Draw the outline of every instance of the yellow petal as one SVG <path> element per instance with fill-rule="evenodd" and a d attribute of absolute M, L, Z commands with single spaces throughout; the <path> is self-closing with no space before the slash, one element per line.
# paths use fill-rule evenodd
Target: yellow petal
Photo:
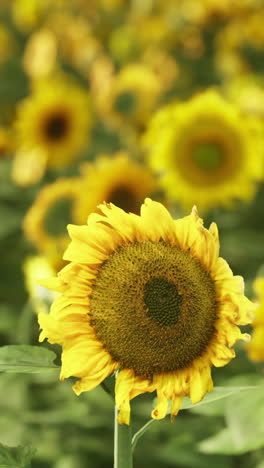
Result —
<path fill-rule="evenodd" d="M 157 242 L 161 239 L 173 243 L 175 243 L 176 238 L 175 234 L 174 223 L 169 213 L 163 205 L 148 198 L 146 198 L 144 203 L 141 208 L 141 213 L 142 223 L 144 223 L 144 229 L 148 238 L 154 242 Z"/>
<path fill-rule="evenodd" d="M 116 364 L 110 364 L 103 369 L 102 369 L 100 373 L 94 376 L 85 377 L 75 383 L 72 388 L 73 388 L 74 392 L 78 395 L 85 391 L 88 391 L 98 386 L 107 376 L 112 374 L 116 369 Z"/>
<path fill-rule="evenodd" d="M 162 419 L 166 416 L 168 408 L 168 400 L 162 391 L 159 391 L 157 392 L 158 402 L 156 406 L 152 412 L 151 415 L 153 419 Z"/>

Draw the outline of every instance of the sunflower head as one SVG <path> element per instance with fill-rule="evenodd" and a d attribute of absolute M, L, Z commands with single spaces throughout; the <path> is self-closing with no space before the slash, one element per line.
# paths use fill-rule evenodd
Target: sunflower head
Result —
<path fill-rule="evenodd" d="M 104 88 L 95 95 L 95 104 L 103 119 L 110 125 L 117 128 L 123 125 L 133 125 L 137 127 L 144 127 L 157 103 L 162 91 L 161 83 L 157 75 L 147 65 L 134 63 L 124 66 L 118 74 L 112 77 Z"/>
<path fill-rule="evenodd" d="M 180 202 L 187 209 L 196 201 L 203 210 L 216 205 L 228 205 L 236 199 L 250 200 L 255 193 L 257 181 L 263 178 L 263 165 L 262 144 L 263 134 L 261 122 L 256 119 L 247 118 L 240 113 L 240 109 L 225 100 L 215 91 L 209 90 L 184 103 L 171 104 L 158 112 L 154 117 L 145 136 L 144 142 L 148 149 L 148 157 L 150 164 L 157 172 L 161 173 L 161 182 L 169 197 Z"/>
<path fill-rule="evenodd" d="M 166 415 L 168 401 L 172 400 L 171 411 L 172 417 L 178 413 L 184 396 L 190 396 L 193 403 L 200 401 L 207 391 L 212 391 L 211 366 L 224 366 L 235 356 L 233 346 L 237 340 L 247 338 L 237 326 L 250 323 L 250 312 L 254 306 L 243 294 L 243 278 L 233 275 L 226 262 L 219 256 L 219 243 L 216 225 L 212 224 L 209 230 L 205 229 L 195 209 L 186 218 L 174 220 L 160 203 L 146 199 L 141 209 L 141 215 L 129 214 L 112 204 L 99 205 L 100 213 L 90 214 L 87 225 L 79 226 L 69 225 L 69 233 L 72 240 L 63 258 L 70 262 L 56 277 L 41 283 L 62 294 L 53 304 L 49 315 L 39 314 L 39 322 L 42 329 L 40 340 L 47 338 L 52 343 L 60 343 L 63 349 L 62 358 L 61 379 L 73 376 L 80 378 L 73 387 L 77 394 L 92 389 L 113 372 L 119 370 L 116 382 L 116 404 L 120 411 L 119 422 L 129 424 L 130 400 L 141 393 L 157 391 L 158 401 L 151 417 L 159 419 Z"/>
<path fill-rule="evenodd" d="M 89 100 L 87 93 L 71 83 L 67 83 L 58 77 L 55 78 L 38 81 L 33 90 L 32 95 L 27 98 L 19 104 L 16 123 L 15 124 L 17 144 L 17 153 L 15 163 L 18 166 L 32 166 L 32 158 L 35 153 L 36 162 L 33 161 L 32 180 L 36 183 L 34 167 L 41 165 L 42 171 L 39 177 L 44 173 L 46 166 L 53 167 L 60 167 L 71 162 L 78 154 L 78 152 L 88 139 L 91 122 L 91 118 Z M 17 182 L 19 183 L 19 172 L 16 171 Z M 40 152 L 44 157 L 39 157 Z"/>
<path fill-rule="evenodd" d="M 73 222 L 73 210 L 74 204 L 79 195 L 79 177 L 71 178 L 61 178 L 52 183 L 45 186 L 40 190 L 37 197 L 24 218 L 23 227 L 26 238 L 36 247 L 38 251 L 47 256 L 57 272 L 62 266 L 62 254 L 68 243 L 68 238 L 65 226 L 68 222 Z"/>
<path fill-rule="evenodd" d="M 104 201 L 111 202 L 126 211 L 139 214 L 141 205 L 145 197 L 150 195 L 158 190 L 158 185 L 155 177 L 150 170 L 142 165 L 131 160 L 126 152 L 119 152 L 112 155 L 100 155 L 93 164 L 84 164 L 82 167 L 82 176 L 80 179 L 80 194 L 74 206 L 74 221 L 81 224 L 86 222 L 88 214 L 96 210 L 98 204 Z"/>

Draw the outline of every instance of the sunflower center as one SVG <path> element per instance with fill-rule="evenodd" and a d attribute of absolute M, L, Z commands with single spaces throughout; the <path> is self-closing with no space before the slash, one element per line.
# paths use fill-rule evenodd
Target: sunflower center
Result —
<path fill-rule="evenodd" d="M 145 284 L 144 291 L 144 301 L 146 305 L 148 315 L 153 318 L 159 323 L 166 326 L 169 326 L 177 323 L 180 311 L 180 307 L 182 302 L 182 298 L 179 294 L 177 288 L 175 284 L 163 278 L 153 278 Z"/>
<path fill-rule="evenodd" d="M 115 189 L 109 194 L 107 202 L 108 201 L 123 209 L 124 211 L 139 214 L 140 208 L 140 202 L 136 199 L 135 195 L 129 188 L 124 186 L 124 187 L 120 186 L 120 187 L 113 188 Z"/>
<path fill-rule="evenodd" d="M 114 359 L 123 367 L 133 369 L 137 375 L 151 377 L 154 373 L 171 372 L 189 365 L 205 352 L 214 334 L 218 308 L 214 283 L 204 266 L 187 251 L 183 251 L 178 247 L 162 242 L 155 243 L 145 241 L 136 243 L 123 245 L 102 264 L 97 275 L 90 299 L 91 322 L 99 339 Z"/>
<path fill-rule="evenodd" d="M 204 143 L 200 143 L 194 146 L 192 156 L 194 161 L 200 169 L 207 171 L 212 171 L 216 170 L 220 168 L 223 162 L 224 158 L 223 149 L 219 144 L 212 142 L 206 142 Z"/>
<path fill-rule="evenodd" d="M 60 140 L 64 137 L 67 132 L 69 125 L 69 123 L 67 117 L 64 113 L 60 112 L 62 113 L 55 113 L 47 118 L 46 123 L 45 121 L 44 131 L 47 138 L 52 141 L 56 141 Z"/>
<path fill-rule="evenodd" d="M 134 93 L 129 91 L 121 93 L 116 97 L 114 105 L 116 111 L 121 113 L 127 115 L 131 114 L 135 109 L 137 104 L 137 99 Z"/>

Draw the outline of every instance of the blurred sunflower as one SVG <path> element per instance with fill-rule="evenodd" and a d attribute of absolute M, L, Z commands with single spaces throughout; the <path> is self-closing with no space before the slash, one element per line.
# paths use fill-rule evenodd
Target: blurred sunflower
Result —
<path fill-rule="evenodd" d="M 213 90 L 209 90 L 184 103 L 178 103 L 172 104 L 160 110 L 154 117 L 144 138 L 144 143 L 148 148 L 148 157 L 151 167 L 161 174 L 161 184 L 169 197 L 180 202 L 187 210 L 195 202 L 204 210 L 219 205 L 230 205 L 234 199 L 251 200 L 255 192 L 257 181 L 263 178 L 263 137 L 262 124 L 256 119 L 248 119 L 240 113 L 239 109 L 226 101 Z"/>
<path fill-rule="evenodd" d="M 17 111 L 17 119 L 15 125 L 17 137 L 17 151 L 13 169 L 13 177 L 16 183 L 23 185 L 37 182 L 42 176 L 47 166 L 55 168 L 62 167 L 70 162 L 78 156 L 78 152 L 87 140 L 91 124 L 91 114 L 88 95 L 85 91 L 74 85 L 66 82 L 62 79 L 47 79 L 36 83 L 32 95 L 19 103 Z"/>
<path fill-rule="evenodd" d="M 56 66 L 57 52 L 57 40 L 55 36 L 52 31 L 47 28 L 42 28 L 31 34 L 28 40 L 25 48 L 23 60 L 23 65 L 24 69 L 29 76 L 33 79 L 45 78 L 53 72 Z"/>
<path fill-rule="evenodd" d="M 222 22 L 229 19 L 232 19 L 241 15 L 246 15 L 253 11 L 255 7 L 259 7 L 259 0 L 233 0 L 231 3 L 230 0 L 223 0 L 220 2 L 217 0 L 170 0 L 165 3 L 160 0 L 158 0 L 159 5 L 167 19 L 174 20 L 178 18 L 179 23 L 185 26 L 185 24 L 194 24 L 203 27 L 209 24 L 210 25 L 214 22 Z M 179 17 L 182 21 L 179 22 Z"/>
<path fill-rule="evenodd" d="M 102 119 L 110 126 L 117 128 L 123 125 L 130 125 L 140 129 L 145 127 L 149 119 L 151 114 L 155 108 L 162 91 L 162 87 L 157 75 L 148 66 L 138 63 L 125 65 L 117 75 L 113 75 L 101 90 L 94 94 L 95 104 Z"/>
<path fill-rule="evenodd" d="M 247 349 L 249 358 L 253 361 L 264 361 L 264 277 L 260 277 L 255 280 L 254 284 L 254 288 L 257 295 L 257 299 L 259 304 L 255 312 L 255 317 L 252 325 L 253 327 L 252 339 L 250 343 L 247 344 Z"/>
<path fill-rule="evenodd" d="M 215 45 L 216 51 L 214 60 L 217 68 L 228 79 L 230 75 L 238 77 L 241 77 L 243 73 L 248 74 L 252 69 L 256 72 L 262 72 L 262 53 L 264 45 L 264 34 L 263 30 L 264 12 L 264 8 L 259 5 L 256 9 L 248 12 L 240 16 L 236 16 L 217 32 L 215 39 Z"/>
<path fill-rule="evenodd" d="M 180 70 L 178 65 L 174 58 L 166 51 L 166 49 L 159 48 L 156 46 L 150 47 L 145 49 L 143 57 L 143 61 L 158 75 L 160 82 L 164 90 L 166 91 L 170 89 L 174 86 L 177 79 L 179 78 Z"/>
<path fill-rule="evenodd" d="M 133 60 L 139 55 L 140 51 L 140 46 L 138 41 L 138 37 L 136 29 L 132 27 L 129 23 L 126 23 L 112 30 L 109 40 L 109 48 L 111 55 L 115 62 L 123 64 Z"/>
<path fill-rule="evenodd" d="M 52 0 L 47 0 L 44 2 L 41 0 L 27 0 L 26 2 L 23 0 L 13 0 L 12 3 L 12 14 L 13 20 L 17 27 L 23 31 L 27 32 L 33 29 L 40 23 L 44 16 L 48 11 L 52 4 Z"/>
<path fill-rule="evenodd" d="M 251 115 L 259 117 L 264 121 L 264 82 L 255 75 L 251 74 L 247 74 L 240 76 L 236 77 L 232 80 L 228 80 L 224 89 L 226 96 L 239 107 L 241 111 L 247 115 Z"/>
<path fill-rule="evenodd" d="M 47 289 L 41 286 L 36 282 L 36 278 L 40 278 L 56 274 L 56 272 L 53 268 L 48 259 L 44 256 L 36 256 L 28 257 L 24 263 L 23 267 L 25 280 L 25 284 L 28 292 L 31 303 L 35 312 L 38 313 L 42 312 L 47 313 L 50 305 L 56 298 L 57 294 L 49 290 L 47 294 Z"/>
<path fill-rule="evenodd" d="M 84 176 L 80 178 L 80 195 L 76 200 L 74 208 L 74 219 L 76 223 L 82 224 L 86 222 L 88 214 L 96 210 L 97 204 L 105 202 L 111 202 L 126 211 L 139 214 L 141 205 L 145 197 L 150 195 L 158 190 L 157 180 L 149 169 L 129 159 L 128 155 L 122 151 L 113 155 L 102 155 L 96 160 L 94 164 L 84 164 L 82 167 Z"/>
<path fill-rule="evenodd" d="M 158 402 L 152 413 L 153 418 L 160 419 L 166 416 L 168 400 L 172 400 L 171 410 L 172 418 L 179 410 L 184 396 L 190 396 L 193 403 L 199 402 L 207 392 L 212 390 L 211 366 L 225 366 L 235 355 L 233 346 L 238 339 L 247 339 L 248 335 L 242 333 L 237 326 L 251 322 L 250 311 L 255 307 L 243 294 L 243 278 L 233 275 L 226 262 L 219 255 L 218 229 L 214 223 L 206 230 L 195 209 L 185 218 L 173 220 L 163 205 L 146 198 L 141 210 L 141 216 L 126 213 L 112 204 L 99 205 L 100 214 L 90 214 L 87 226 L 68 226 L 72 241 L 65 253 L 64 259 L 71 262 L 54 278 L 43 280 L 41 284 L 62 294 L 53 304 L 50 314 L 39 314 L 39 322 L 42 329 L 40 342 L 47 338 L 52 343 L 59 343 L 63 346 L 61 379 L 75 376 L 80 378 L 73 387 L 76 394 L 92 389 L 102 382 L 107 376 L 120 369 L 116 383 L 116 404 L 119 410 L 119 422 L 129 424 L 130 416 L 130 400 L 141 393 L 157 391 Z"/>
<path fill-rule="evenodd" d="M 63 178 L 59 179 L 53 183 L 47 185 L 40 190 L 36 199 L 24 217 L 23 227 L 26 238 L 32 242 L 39 252 L 45 253 L 49 260 L 51 265 L 56 269 L 62 267 L 61 256 L 68 243 L 68 238 L 65 226 L 69 222 L 73 222 L 72 210 L 73 204 L 79 194 L 79 178 Z"/>
<path fill-rule="evenodd" d="M 103 47 L 99 40 L 94 36 L 90 22 L 87 21 L 87 19 L 80 15 L 74 15 L 66 10 L 57 10 L 48 17 L 47 24 L 48 28 L 52 31 L 55 36 L 57 41 L 59 54 L 61 55 L 62 60 L 86 74 L 94 60 L 100 55 L 102 54 Z"/>

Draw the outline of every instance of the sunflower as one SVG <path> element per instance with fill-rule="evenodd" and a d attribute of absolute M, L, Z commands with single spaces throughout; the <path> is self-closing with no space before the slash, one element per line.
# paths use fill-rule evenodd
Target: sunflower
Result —
<path fill-rule="evenodd" d="M 87 139 L 91 123 L 91 119 L 88 95 L 85 91 L 74 85 L 56 77 L 37 82 L 31 95 L 19 104 L 16 123 L 17 143 L 18 148 L 13 172 L 13 176 L 16 182 L 23 184 L 37 182 L 44 172 L 46 166 L 57 168 L 68 164 L 78 156 L 78 152 L 85 143 Z M 30 169 L 33 161 L 33 170 Z"/>
<path fill-rule="evenodd" d="M 52 183 L 47 185 L 40 190 L 36 199 L 26 214 L 23 224 L 24 232 L 26 236 L 40 252 L 44 252 L 54 259 L 53 264 L 57 262 L 68 243 L 68 237 L 65 227 L 68 222 L 85 223 L 89 214 L 96 210 L 97 205 L 105 201 L 114 203 L 125 210 L 139 214 L 141 205 L 145 197 L 157 190 L 157 183 L 150 170 L 129 159 L 126 153 L 120 152 L 112 156 L 106 155 L 98 157 L 95 163 L 82 164 L 82 175 L 78 177 L 61 178 Z"/>
<path fill-rule="evenodd" d="M 41 329 L 40 342 L 47 338 L 50 343 L 58 343 L 63 346 L 61 380 L 72 376 L 79 377 L 73 388 L 77 395 L 96 387 L 109 375 L 118 370 L 115 391 L 120 423 L 130 424 L 130 400 L 141 393 L 157 391 L 158 402 L 152 413 L 152 418 L 159 419 L 165 417 L 170 399 L 172 418 L 179 410 L 184 396 L 190 396 L 193 403 L 199 402 L 207 392 L 212 390 L 211 366 L 223 366 L 236 356 L 232 346 L 239 339 L 248 339 L 237 326 L 249 323 L 254 306 L 243 294 L 244 287 L 242 277 L 234 276 L 225 260 L 218 256 L 219 246 L 217 228 L 214 222 L 207 231 L 204 227 L 195 207 L 190 215 L 174 221 L 162 204 L 146 199 L 141 209 L 141 215 L 129 214 L 112 204 L 99 205 L 100 213 L 94 213 L 89 216 L 87 225 L 68 227 L 72 241 L 65 253 L 64 259 L 70 262 L 55 278 L 43 280 L 41 284 L 61 294 L 52 305 L 50 314 L 39 314 L 39 321 Z"/>
<path fill-rule="evenodd" d="M 97 109 L 103 120 L 116 129 L 123 125 L 131 125 L 140 128 L 145 128 L 146 123 L 149 119 L 157 103 L 162 91 L 161 83 L 157 75 L 146 65 L 138 63 L 130 63 L 122 68 L 119 73 L 112 77 L 104 87 L 94 96 Z"/>
<path fill-rule="evenodd" d="M 247 348 L 249 357 L 252 361 L 264 361 L 264 277 L 260 277 L 255 280 L 254 285 L 255 292 L 257 293 L 257 298 L 259 302 L 258 306 L 256 310 L 253 324 L 253 328 L 252 341 L 247 344 Z"/>
<path fill-rule="evenodd" d="M 43 19 L 45 15 L 49 10 L 52 4 L 51 0 L 48 0 L 44 2 L 41 0 L 28 0 L 25 3 L 24 0 L 15 0 L 11 2 L 12 4 L 11 13 L 12 11 L 12 18 L 16 26 L 24 32 L 28 32 L 38 25 Z"/>
<path fill-rule="evenodd" d="M 184 103 L 174 103 L 160 110 L 154 117 L 144 138 L 144 143 L 148 148 L 148 158 L 151 167 L 161 174 L 161 184 L 170 198 L 178 201 L 188 210 L 195 201 L 204 210 L 217 205 L 230 205 L 234 199 L 251 200 L 255 192 L 257 181 L 263 178 L 263 138 L 262 124 L 258 119 L 247 118 L 241 114 L 239 109 L 226 101 L 213 90 L 209 90 Z"/>
<path fill-rule="evenodd" d="M 263 80 L 251 74 L 244 75 L 242 77 L 240 76 L 228 81 L 224 89 L 226 96 L 239 107 L 242 112 L 248 115 L 256 116 L 264 120 L 264 85 Z"/>
<path fill-rule="evenodd" d="M 36 256 L 28 257 L 24 263 L 23 268 L 25 280 L 25 285 L 29 295 L 30 301 L 32 305 L 35 312 L 38 313 L 42 312 L 47 314 L 50 304 L 54 301 L 58 294 L 51 291 L 47 291 L 47 289 L 41 286 L 36 283 L 36 278 L 46 275 L 52 275 L 56 273 L 49 261 L 45 256 L 38 255 Z"/>
<path fill-rule="evenodd" d="M 31 34 L 28 40 L 25 48 L 23 60 L 23 65 L 24 69 L 29 76 L 33 79 L 39 79 L 44 78 L 50 75 L 55 68 L 56 64 L 57 52 L 57 40 L 55 35 L 52 31 L 44 27 Z"/>
<path fill-rule="evenodd" d="M 65 226 L 67 222 L 73 220 L 72 215 L 73 204 L 79 194 L 79 177 L 74 178 L 62 178 L 52 183 L 47 185 L 40 190 L 36 199 L 26 214 L 23 223 L 23 227 L 26 238 L 31 241 L 38 251 L 47 255 L 51 263 L 55 268 L 62 266 L 61 257 L 62 253 L 65 249 L 68 243 L 68 238 Z"/>
<path fill-rule="evenodd" d="M 174 58 L 165 49 L 154 46 L 150 46 L 145 49 L 143 57 L 144 62 L 156 73 L 160 80 L 160 82 L 164 91 L 167 91 L 174 87 L 176 81 L 179 77 L 180 73 L 180 70 L 178 65 Z"/>
<path fill-rule="evenodd" d="M 145 197 L 151 195 L 158 187 L 156 179 L 150 170 L 131 160 L 125 152 L 119 152 L 112 155 L 100 155 L 93 164 L 86 164 L 82 166 L 83 171 L 83 175 L 80 179 L 80 192 L 73 209 L 74 222 L 82 224 L 86 222 L 88 214 L 96 210 L 98 204 L 104 202 L 111 202 L 124 210 L 139 214 L 141 205 Z"/>

